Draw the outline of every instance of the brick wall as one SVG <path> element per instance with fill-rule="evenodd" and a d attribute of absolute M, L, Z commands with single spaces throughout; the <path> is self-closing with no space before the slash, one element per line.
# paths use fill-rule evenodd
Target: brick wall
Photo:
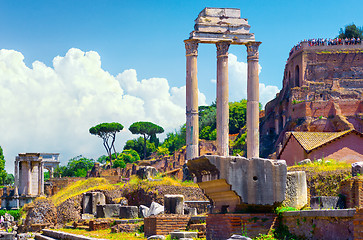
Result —
<path fill-rule="evenodd" d="M 206 221 L 207 229 L 206 236 L 208 240 L 224 240 L 228 238 L 234 234 L 245 234 L 251 238 L 257 237 L 260 233 L 262 234 L 266 234 L 273 228 L 276 223 L 277 219 L 277 214 L 267 213 L 265 214 L 261 213 L 259 214 L 208 214 Z"/>
<path fill-rule="evenodd" d="M 354 227 L 354 239 L 357 240 L 363 240 L 363 209 L 357 209 L 355 214 L 354 217 L 353 223 Z"/>
<path fill-rule="evenodd" d="M 186 230 L 186 228 L 189 222 L 190 218 L 191 217 L 187 215 L 183 215 L 167 214 L 169 215 L 164 215 L 152 216 L 145 218 L 144 219 L 144 234 L 147 238 L 148 237 L 152 235 L 167 235 L 171 232 L 175 231 L 176 230 Z"/>
<path fill-rule="evenodd" d="M 293 234 L 304 239 L 320 240 L 339 239 L 353 239 L 356 228 L 353 222 L 355 209 L 341 209 L 337 210 L 330 209 L 328 210 L 319 210 L 299 211 L 287 212 L 283 213 L 283 216 L 281 224 L 283 224 L 288 227 L 288 231 Z"/>
<path fill-rule="evenodd" d="M 363 208 L 363 180 L 356 177 L 347 180 L 343 180 L 340 184 L 339 193 L 345 196 L 346 202 L 346 208 Z"/>

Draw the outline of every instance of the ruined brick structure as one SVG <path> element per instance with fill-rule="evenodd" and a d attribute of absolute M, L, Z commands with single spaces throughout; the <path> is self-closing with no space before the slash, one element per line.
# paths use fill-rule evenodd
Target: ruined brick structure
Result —
<path fill-rule="evenodd" d="M 164 173 L 170 176 L 174 176 L 175 178 L 182 179 L 183 177 L 183 165 L 185 164 L 186 154 L 186 148 L 182 146 L 182 148 L 174 152 L 174 154 L 169 156 L 157 156 L 157 154 L 152 155 L 150 160 L 141 160 L 133 164 L 126 164 L 126 167 L 120 170 L 121 176 L 127 178 L 135 174 L 139 166 L 150 166 L 155 167 L 158 172 Z M 216 146 L 215 141 L 210 141 L 201 139 L 199 142 L 199 148 L 198 150 L 201 155 L 211 155 L 216 154 Z"/>
<path fill-rule="evenodd" d="M 275 151 L 283 140 L 285 131 L 302 131 L 333 132 L 349 130 L 353 128 L 363 133 L 363 44 L 351 45 L 315 46 L 309 46 L 307 42 L 302 42 L 299 47 L 291 51 L 284 70 L 283 87 L 273 100 L 266 104 L 265 109 L 265 115 L 260 123 L 261 143 L 262 141 L 261 154 L 264 158 Z"/>

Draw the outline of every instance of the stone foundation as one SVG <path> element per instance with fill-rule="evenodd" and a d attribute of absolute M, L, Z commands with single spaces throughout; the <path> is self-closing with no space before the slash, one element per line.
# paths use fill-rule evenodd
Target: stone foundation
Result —
<path fill-rule="evenodd" d="M 303 238 L 316 240 L 341 239 L 356 239 L 353 235 L 360 235 L 356 231 L 361 231 L 362 227 L 360 227 L 363 222 L 363 214 L 361 213 L 355 215 L 355 209 L 343 209 L 339 210 L 321 210 L 299 211 L 284 212 L 282 223 L 288 227 L 289 232 Z M 357 221 L 355 219 L 360 221 L 355 224 L 352 223 Z"/>

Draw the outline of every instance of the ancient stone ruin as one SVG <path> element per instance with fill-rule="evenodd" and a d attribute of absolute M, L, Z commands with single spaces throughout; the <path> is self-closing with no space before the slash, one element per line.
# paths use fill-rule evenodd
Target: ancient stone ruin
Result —
<path fill-rule="evenodd" d="M 218 8 L 205 8 L 198 16 L 194 29 L 190 34 L 189 39 L 185 40 L 187 61 L 186 89 L 187 121 L 186 141 L 187 145 L 187 165 L 190 171 L 196 178 L 199 185 L 213 202 L 216 212 L 237 211 L 243 204 L 273 206 L 280 203 L 284 200 L 286 183 L 286 161 L 276 161 L 259 158 L 259 107 L 258 48 L 261 43 L 256 41 L 254 35 L 249 32 L 250 27 L 246 19 L 241 18 L 240 9 Z M 198 108 L 197 65 L 197 48 L 199 43 L 211 43 L 216 44 L 217 50 L 217 150 L 218 156 L 205 156 L 199 157 L 198 148 Z M 248 73 L 247 98 L 247 158 L 237 157 L 228 157 L 229 126 L 228 85 L 228 49 L 231 44 L 246 45 L 247 49 Z"/>
<path fill-rule="evenodd" d="M 8 209 L 17 209 L 21 207 L 25 204 L 30 202 L 37 197 L 44 195 L 44 168 L 47 168 L 51 178 L 53 175 L 53 171 L 59 164 L 59 153 L 20 153 L 15 160 L 15 184 L 14 189 L 10 189 L 4 188 L 4 193 L 1 199 L 1 207 Z"/>
<path fill-rule="evenodd" d="M 316 45 L 312 44 L 307 41 L 303 41 L 293 48 L 290 53 L 286 63 L 283 78 L 283 87 L 273 100 L 267 103 L 265 107 L 265 115 L 262 120 L 260 132 L 262 141 L 261 150 L 262 157 L 266 157 L 275 152 L 278 156 L 286 138 L 285 133 L 293 131 L 316 132 L 340 132 L 354 129 L 363 133 L 363 124 L 362 120 L 363 114 L 363 46 L 361 42 L 353 45 L 340 44 L 334 45 Z"/>
<path fill-rule="evenodd" d="M 196 177 L 198 183 L 208 197 L 213 201 L 214 207 L 214 212 L 227 212 L 227 207 L 230 212 L 234 212 L 245 209 L 244 204 L 255 205 L 264 205 L 265 208 L 272 207 L 282 202 L 285 198 L 286 182 L 287 170 L 285 161 L 278 161 L 256 158 L 248 159 L 241 157 L 234 157 L 212 156 L 208 155 L 187 162 L 190 170 Z"/>
<path fill-rule="evenodd" d="M 205 43 L 215 44 L 217 49 L 217 153 L 221 156 L 228 156 L 229 150 L 228 145 L 229 137 L 229 111 L 228 98 L 229 92 L 228 87 L 228 49 L 231 44 L 240 45 L 245 45 L 247 48 L 248 73 L 247 100 L 247 158 L 259 157 L 259 88 L 258 65 L 259 56 L 258 49 L 261 42 L 255 41 L 254 34 L 249 32 L 250 26 L 247 19 L 241 18 L 240 9 L 224 8 L 206 8 L 199 13 L 195 22 L 194 31 L 191 32 L 189 39 L 185 40 L 186 54 L 186 142 L 187 148 L 186 159 L 189 160 L 199 156 L 198 147 L 199 126 L 198 125 L 198 92 L 197 69 L 198 43 Z"/>

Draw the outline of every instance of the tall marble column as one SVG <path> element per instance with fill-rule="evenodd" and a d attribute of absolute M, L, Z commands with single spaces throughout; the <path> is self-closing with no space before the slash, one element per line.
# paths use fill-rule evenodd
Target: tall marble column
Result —
<path fill-rule="evenodd" d="M 259 65 L 258 63 L 259 59 L 259 55 L 258 48 L 261 42 L 250 42 L 246 45 L 247 49 L 248 72 L 247 89 L 247 158 L 255 158 L 259 157 L 259 78 L 258 74 L 259 70 Z"/>
<path fill-rule="evenodd" d="M 229 140 L 229 108 L 228 99 L 229 95 L 228 72 L 228 51 L 230 43 L 226 41 L 222 41 L 217 43 L 216 42 L 217 52 L 217 104 L 217 119 L 216 123 L 217 127 L 217 152 L 219 156 L 229 156 L 229 150 L 228 146 Z"/>
<path fill-rule="evenodd" d="M 194 40 L 185 40 L 186 56 L 186 160 L 189 160 L 199 156 L 199 136 L 198 101 L 198 91 L 197 68 L 198 45 L 198 41 Z"/>
<path fill-rule="evenodd" d="M 40 165 L 40 184 L 39 188 L 40 188 L 39 194 L 42 195 L 44 195 L 44 166 L 43 162 L 40 162 L 39 167 Z"/>
<path fill-rule="evenodd" d="M 29 159 L 27 162 L 27 188 L 26 195 L 31 195 L 31 162 Z"/>
<path fill-rule="evenodd" d="M 18 188 L 19 190 L 19 162 L 16 158 L 15 163 L 15 172 L 14 170 L 15 176 L 14 191 L 14 195 L 17 196 L 19 195 L 18 190 L 19 192 Z"/>

